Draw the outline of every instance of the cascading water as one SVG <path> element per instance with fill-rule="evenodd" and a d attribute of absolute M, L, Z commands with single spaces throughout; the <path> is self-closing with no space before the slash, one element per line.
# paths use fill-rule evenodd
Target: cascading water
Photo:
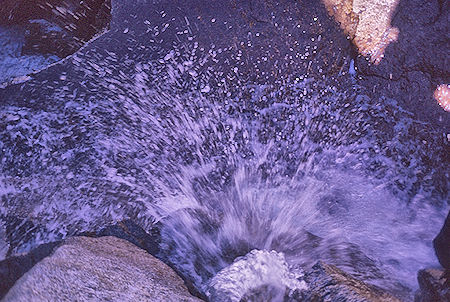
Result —
<path fill-rule="evenodd" d="M 70 99 L 67 87 L 56 88 L 53 97 L 65 103 L 37 110 L 10 105 L 2 107 L 0 120 L 2 156 L 0 182 L 2 205 L 0 213 L 4 222 L 11 254 L 26 250 L 40 243 L 62 238 L 86 230 L 91 230 L 124 218 L 132 218 L 145 228 L 150 228 L 156 220 L 160 222 L 162 239 L 160 257 L 171 264 L 202 293 L 216 273 L 253 249 L 282 251 L 289 265 L 306 269 L 320 259 L 340 267 L 362 279 L 404 297 L 410 297 L 417 287 L 415 277 L 418 269 L 437 264 L 430 244 L 445 217 L 447 191 L 440 186 L 448 176 L 444 162 L 446 143 L 427 129 L 427 125 L 416 121 L 392 100 L 374 100 L 364 95 L 364 89 L 355 85 L 350 91 L 343 92 L 320 79 L 301 75 L 270 85 L 251 84 L 234 75 L 233 85 L 219 77 L 219 66 L 214 74 L 201 68 L 227 49 L 205 51 L 201 56 L 197 45 L 193 43 L 160 55 L 160 59 L 134 63 L 134 81 L 119 75 L 106 78 L 97 89 L 104 90 L 105 99 L 97 101 L 74 94 Z M 107 69 L 111 62 L 106 61 L 99 68 Z"/>

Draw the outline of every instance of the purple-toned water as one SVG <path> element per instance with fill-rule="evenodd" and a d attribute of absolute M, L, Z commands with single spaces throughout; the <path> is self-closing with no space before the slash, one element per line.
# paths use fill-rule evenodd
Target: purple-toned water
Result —
<path fill-rule="evenodd" d="M 204 49 L 192 42 L 145 61 L 119 62 L 113 50 L 105 61 L 88 61 L 78 65 L 81 59 L 77 54 L 67 59 L 88 75 L 95 70 L 104 70 L 104 76 L 96 89 L 104 91 L 104 99 L 98 100 L 80 94 L 70 86 L 56 86 L 51 97 L 62 102 L 60 107 L 38 110 L 8 104 L 0 108 L 0 215 L 3 219 L 0 232 L 11 255 L 27 250 L 41 243 L 56 240 L 87 230 L 94 230 L 121 219 L 131 218 L 148 230 L 156 221 L 161 223 L 162 244 L 160 257 L 171 263 L 203 293 L 216 273 L 253 249 L 282 251 L 289 265 L 306 269 L 320 259 L 340 267 L 365 281 L 376 284 L 404 297 L 411 297 L 417 287 L 416 272 L 421 268 L 438 265 L 430 242 L 441 226 L 448 208 L 446 147 L 449 139 L 422 122 L 416 121 L 393 100 L 373 100 L 356 84 L 349 91 L 341 91 L 326 80 L 299 73 L 281 81 L 265 85 L 250 83 L 240 78 L 239 66 L 233 67 L 234 87 L 219 69 L 205 71 L 204 66 L 215 63 L 215 57 L 232 49 Z M 133 77 L 126 77 L 119 68 L 133 69 Z M 14 225 L 13 231 L 7 229 L 7 225 Z"/>

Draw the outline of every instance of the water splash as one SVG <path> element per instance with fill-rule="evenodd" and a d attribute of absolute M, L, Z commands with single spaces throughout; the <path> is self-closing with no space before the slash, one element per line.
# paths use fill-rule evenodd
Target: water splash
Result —
<path fill-rule="evenodd" d="M 133 76 L 112 72 L 94 88 L 104 97 L 100 100 L 78 93 L 75 87 L 65 86 L 54 90 L 52 97 L 59 102 L 24 108 L 14 106 L 2 107 L 0 120 L 1 184 L 2 205 L 0 215 L 10 228 L 6 232 L 11 254 L 26 250 L 40 243 L 66 237 L 84 230 L 92 230 L 121 219 L 132 218 L 145 228 L 150 228 L 156 220 L 162 224 L 161 257 L 171 264 L 202 292 L 216 273 L 253 249 L 283 251 L 289 265 L 307 268 L 320 259 L 339 266 L 364 280 L 407 295 L 416 287 L 415 274 L 419 268 L 435 264 L 431 242 L 445 216 L 446 187 L 445 144 L 427 126 L 416 121 L 392 100 L 371 100 L 359 86 L 344 92 L 322 80 L 299 74 L 272 85 L 248 83 L 235 75 L 228 80 L 220 66 L 210 69 L 219 52 L 213 49 L 203 52 L 194 44 L 159 53 L 159 59 L 136 63 L 125 62 Z M 93 68 L 105 70 L 118 62 L 112 53 L 111 59 L 91 64 Z M 77 55 L 70 59 L 77 63 Z M 95 77 L 87 71 L 86 77 Z"/>
<path fill-rule="evenodd" d="M 244 298 L 244 295 L 253 292 L 258 295 L 263 295 L 267 301 L 282 301 L 285 296 L 293 296 L 296 291 L 300 292 L 307 289 L 307 284 L 299 279 L 304 277 L 304 272 L 292 270 L 288 267 L 283 255 L 274 251 L 269 252 L 254 250 L 243 257 L 237 258 L 232 264 L 221 271 L 210 281 L 208 285 L 207 296 L 210 301 L 225 302 L 248 300 Z"/>

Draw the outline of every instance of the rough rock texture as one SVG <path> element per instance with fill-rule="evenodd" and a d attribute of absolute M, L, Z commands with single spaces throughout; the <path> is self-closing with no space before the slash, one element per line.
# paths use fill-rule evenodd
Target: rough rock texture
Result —
<path fill-rule="evenodd" d="M 0 299 L 5 295 L 18 279 L 22 276 L 36 264 L 51 253 L 61 242 L 53 242 L 51 243 L 43 244 L 29 252 L 23 255 L 8 258 L 0 262 Z"/>
<path fill-rule="evenodd" d="M 390 301 L 400 302 L 401 300 L 387 293 L 381 289 L 358 280 L 334 266 L 320 262 L 313 266 L 312 270 L 306 273 L 305 279 L 309 287 L 309 292 L 304 298 L 303 296 L 304 301 L 310 301 L 335 302 L 339 301 L 354 302 L 386 302 Z"/>
<path fill-rule="evenodd" d="M 54 249 L 60 245 L 62 241 L 58 241 L 41 245 L 29 252 L 18 256 L 10 257 L 0 261 L 0 280 L 3 280 L 0 284 L 0 299 L 4 296 L 17 280 L 33 267 L 38 262 L 52 253 Z M 86 232 L 79 235 L 93 237 L 114 236 L 126 240 L 135 245 L 145 250 L 152 255 L 156 255 L 159 251 L 158 247 L 159 241 L 159 232 L 157 227 L 151 229 L 149 234 L 131 220 L 125 220 L 106 227 L 97 232 Z"/>
<path fill-rule="evenodd" d="M 323 2 L 325 5 L 329 14 L 334 17 L 334 18 L 340 25 L 346 34 L 350 35 L 350 37 L 354 38 L 356 33 L 359 21 L 359 17 L 357 13 L 353 9 L 353 0 L 324 0 Z"/>
<path fill-rule="evenodd" d="M 372 64 L 360 56 L 357 60 L 356 65 L 362 78 L 360 82 L 364 85 L 373 87 L 374 94 L 382 94 L 399 100 L 404 107 L 414 112 L 419 119 L 435 122 L 441 128 L 436 131 L 449 131 L 449 120 L 450 114 L 442 110 L 432 95 L 439 85 L 448 83 L 450 76 L 450 69 L 448 47 L 449 1 L 433 0 L 401 0 L 392 17 L 391 25 L 399 30 L 397 42 L 389 44 L 379 65 Z"/>
<path fill-rule="evenodd" d="M 398 35 L 398 29 L 392 28 L 390 22 L 399 0 L 323 0 L 324 3 L 329 13 L 333 16 L 343 29 L 351 38 L 361 54 L 365 56 L 369 56 L 372 63 L 379 64 L 383 56 L 385 50 L 389 43 L 396 40 Z"/>
<path fill-rule="evenodd" d="M 450 301 L 450 278 L 449 274 L 445 275 L 444 270 L 440 269 L 426 269 L 418 271 L 418 278 L 420 289 L 417 293 L 415 298 L 415 302 L 446 302 Z"/>
<path fill-rule="evenodd" d="M 440 0 L 323 0 L 330 15 L 334 17 L 344 31 L 351 39 L 361 55 L 356 61 L 356 66 L 360 76 L 361 83 L 368 87 L 372 87 L 374 93 L 391 97 L 402 101 L 402 105 L 417 114 L 418 118 L 428 121 L 432 120 L 448 131 L 448 114 L 440 111 L 433 93 L 440 85 L 447 84 L 450 75 L 448 49 L 448 38 L 449 2 Z"/>
<path fill-rule="evenodd" d="M 143 250 L 124 240 L 113 237 L 90 238 L 86 237 L 74 237 L 65 241 L 65 243 L 55 250 L 53 254 L 40 262 L 21 278 L 17 282 L 2 301 L 158 301 L 201 301 L 189 294 L 181 279 L 167 266 Z"/>
<path fill-rule="evenodd" d="M 211 279 L 207 293 L 209 300 L 216 302 L 224 302 L 255 301 L 259 298 L 264 297 L 269 301 L 278 301 L 284 298 L 288 298 L 296 291 L 307 290 L 306 282 L 297 280 L 302 274 L 301 272 L 295 273 L 291 272 L 286 262 L 282 253 L 254 250 L 242 257 L 237 258 L 234 263 L 220 271 L 215 277 Z"/>
<path fill-rule="evenodd" d="M 436 254 L 440 263 L 445 269 L 450 270 L 450 211 L 441 230 L 434 240 L 433 239 L 433 243 L 435 250 Z"/>

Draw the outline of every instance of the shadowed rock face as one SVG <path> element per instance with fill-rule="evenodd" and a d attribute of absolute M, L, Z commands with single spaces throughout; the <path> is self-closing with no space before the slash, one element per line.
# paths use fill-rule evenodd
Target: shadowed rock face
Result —
<path fill-rule="evenodd" d="M 450 212 L 449 212 L 440 232 L 433 241 L 433 245 L 435 249 L 435 252 L 437 256 L 439 261 L 443 268 L 450 271 Z"/>
<path fill-rule="evenodd" d="M 423 0 L 400 0 L 392 16 L 391 25 L 399 30 L 397 40 L 386 47 L 383 58 L 378 65 L 371 64 L 362 57 L 358 58 L 356 64 L 362 77 L 361 84 L 372 87 L 376 95 L 384 94 L 400 101 L 419 118 L 423 120 L 431 121 L 448 134 L 450 122 L 450 114 L 442 110 L 433 95 L 437 87 L 443 84 L 447 85 L 450 77 L 450 68 L 448 52 L 448 23 L 450 11 L 448 1 L 435 0 L 431 1 Z"/>
<path fill-rule="evenodd" d="M 26 0 L 5 0 L 0 9 L 0 25 L 7 26 L 23 26 L 25 29 L 25 44 L 23 45 L 22 54 L 54 54 L 62 58 L 73 53 L 98 33 L 108 28 L 111 16 L 111 4 L 110 0 L 89 0 L 85 1 L 65 0 L 34 0 L 30 1 Z"/>
<path fill-rule="evenodd" d="M 449 5 L 447 1 L 435 0 L 431 1 L 421 0 L 322 0 L 331 16 L 332 15 L 352 41 L 361 55 L 355 63 L 361 77 L 361 82 L 368 86 L 373 86 L 374 92 L 391 96 L 404 101 L 405 107 L 410 108 L 422 119 L 433 119 L 448 131 L 448 114 L 439 111 L 438 102 L 444 109 L 448 101 L 448 97 L 433 97 L 433 92 L 439 87 L 447 87 L 450 74 L 447 50 L 447 39 L 449 12 Z"/>
<path fill-rule="evenodd" d="M 2 301 L 55 301 L 64 298 L 72 301 L 77 300 L 83 301 L 94 300 L 123 301 L 181 301 L 192 302 L 201 300 L 190 295 L 180 278 L 166 265 L 141 249 L 124 240 L 113 237 L 90 238 L 86 237 L 75 237 L 67 240 L 50 255 L 42 260 L 17 281 Z"/>

